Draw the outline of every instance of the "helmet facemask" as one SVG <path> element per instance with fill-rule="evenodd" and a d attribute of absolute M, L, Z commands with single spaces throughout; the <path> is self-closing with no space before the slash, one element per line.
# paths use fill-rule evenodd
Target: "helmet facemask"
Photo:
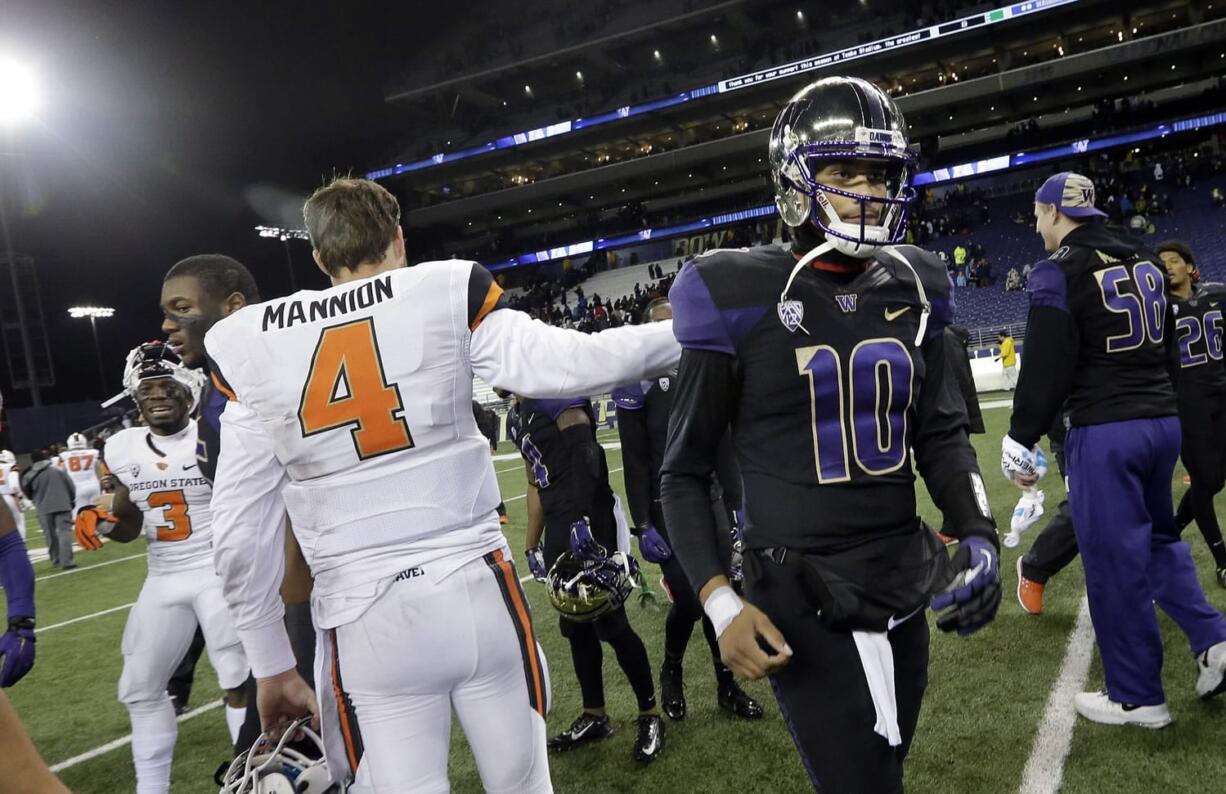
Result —
<path fill-rule="evenodd" d="M 798 227 L 811 223 L 823 232 L 827 241 L 837 251 L 856 258 L 869 258 L 882 246 L 899 243 L 906 234 L 907 205 L 915 198 L 915 190 L 909 185 L 916 159 L 907 151 L 905 137 L 898 131 L 855 127 L 855 140 L 826 140 L 803 144 L 790 128 L 785 128 L 780 138 L 782 151 L 772 153 L 780 165 L 772 171 L 775 184 L 776 205 L 784 222 L 789 226 Z M 818 181 L 817 175 L 823 167 L 836 160 L 881 162 L 886 166 L 886 189 L 884 197 L 854 192 Z M 860 217 L 856 220 L 844 220 L 829 200 L 830 194 L 858 201 Z M 876 223 L 869 223 L 870 207 L 878 207 Z"/>

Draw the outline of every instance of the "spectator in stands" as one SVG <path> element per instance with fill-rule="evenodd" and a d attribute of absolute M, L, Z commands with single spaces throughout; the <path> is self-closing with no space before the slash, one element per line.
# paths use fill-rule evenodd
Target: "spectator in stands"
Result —
<path fill-rule="evenodd" d="M 1214 206 L 1218 208 L 1222 208 L 1226 207 L 1226 196 L 1223 195 L 1223 190 L 1219 187 L 1214 187 L 1211 192 L 1211 200 Z"/>
<path fill-rule="evenodd" d="M 1000 347 L 1000 352 L 993 360 L 1002 362 L 1003 381 L 1005 388 L 1011 391 L 1015 389 L 1018 376 L 1017 360 L 1014 340 L 1006 328 L 997 335 Z"/>
<path fill-rule="evenodd" d="M 20 485 L 23 492 L 34 504 L 46 542 L 52 567 L 70 571 L 77 566 L 73 561 L 73 508 L 75 497 L 75 488 L 72 481 L 65 472 L 50 463 L 48 450 L 36 451 L 31 454 L 32 465 L 21 473 Z"/>
<path fill-rule="evenodd" d="M 1005 291 L 1019 291 L 1023 289 L 1022 275 L 1015 266 L 1010 268 L 1006 276 Z"/>
<path fill-rule="evenodd" d="M 967 264 L 968 250 L 966 247 L 959 243 L 953 250 L 953 261 L 955 268 L 962 268 Z"/>

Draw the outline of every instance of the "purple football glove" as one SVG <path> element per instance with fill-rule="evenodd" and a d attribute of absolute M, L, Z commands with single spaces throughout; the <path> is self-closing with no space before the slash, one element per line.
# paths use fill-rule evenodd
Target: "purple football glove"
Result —
<path fill-rule="evenodd" d="M 528 567 L 535 580 L 542 583 L 547 581 L 548 572 L 545 563 L 541 546 L 537 545 L 525 551 L 525 556 Z"/>
<path fill-rule="evenodd" d="M 608 555 L 607 550 L 595 540 L 591 530 L 590 525 L 586 519 L 582 519 L 571 524 L 570 540 L 569 544 L 572 553 L 579 559 L 585 561 L 599 561 L 605 559 Z"/>
<path fill-rule="evenodd" d="M 638 534 L 640 552 L 644 560 L 650 563 L 657 564 L 665 562 L 672 556 L 672 552 L 668 544 L 659 532 L 651 525 L 647 523 Z"/>
<path fill-rule="evenodd" d="M 0 637 L 0 687 L 9 687 L 15 684 L 30 671 L 35 661 L 35 633 L 32 626 L 15 621 L 10 623 L 9 630 Z"/>
<path fill-rule="evenodd" d="M 1002 595 L 997 549 L 987 538 L 974 536 L 963 540 L 951 562 L 956 573 L 950 584 L 932 599 L 931 608 L 938 612 L 937 627 L 944 631 L 957 631 L 960 636 L 966 636 L 986 626 L 995 617 Z"/>

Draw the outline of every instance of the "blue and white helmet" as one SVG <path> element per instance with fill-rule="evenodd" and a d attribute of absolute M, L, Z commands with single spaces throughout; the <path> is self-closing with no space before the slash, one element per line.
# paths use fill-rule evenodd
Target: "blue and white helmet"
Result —
<path fill-rule="evenodd" d="M 345 785 L 332 783 L 323 754 L 323 741 L 309 726 L 310 718 L 303 718 L 287 726 L 277 741 L 267 733 L 261 735 L 252 747 L 235 758 L 222 779 L 219 794 L 339 794 L 345 791 Z M 308 749 L 309 754 L 301 750 Z"/>
<path fill-rule="evenodd" d="M 124 393 L 108 402 L 116 401 L 125 395 L 135 399 L 138 387 L 144 381 L 170 377 L 189 391 L 190 398 L 189 412 L 195 412 L 205 383 L 205 377 L 202 371 L 186 367 L 177 353 L 163 341 L 151 341 L 132 349 L 127 357 L 123 379 Z"/>
<path fill-rule="evenodd" d="M 817 226 L 834 249 L 852 257 L 869 258 L 882 246 L 900 242 L 905 234 L 907 206 L 916 194 L 910 184 L 916 160 L 908 150 L 907 127 L 904 117 L 888 94 L 870 82 L 854 77 L 828 77 L 815 81 L 794 95 L 777 117 L 770 136 L 768 154 L 777 207 L 785 224 L 795 228 L 811 223 Z M 887 164 L 887 195 L 880 197 L 851 192 L 818 182 L 815 175 L 827 161 L 865 158 Z M 860 201 L 860 223 L 841 219 L 823 193 L 845 196 Z M 866 209 L 873 204 L 883 205 L 876 224 L 866 223 Z"/>

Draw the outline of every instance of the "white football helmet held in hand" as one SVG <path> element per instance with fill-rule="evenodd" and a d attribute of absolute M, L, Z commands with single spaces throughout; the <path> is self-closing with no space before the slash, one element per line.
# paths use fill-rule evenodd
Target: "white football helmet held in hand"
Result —
<path fill-rule="evenodd" d="M 220 794 L 341 794 L 346 790 L 343 784 L 333 784 L 323 755 L 324 749 L 322 740 L 309 726 L 310 717 L 297 720 L 286 727 L 278 740 L 274 740 L 269 733 L 262 734 L 250 749 L 236 757 L 222 780 Z M 291 740 L 300 746 L 304 741 L 314 747 L 313 758 L 290 745 Z"/>

